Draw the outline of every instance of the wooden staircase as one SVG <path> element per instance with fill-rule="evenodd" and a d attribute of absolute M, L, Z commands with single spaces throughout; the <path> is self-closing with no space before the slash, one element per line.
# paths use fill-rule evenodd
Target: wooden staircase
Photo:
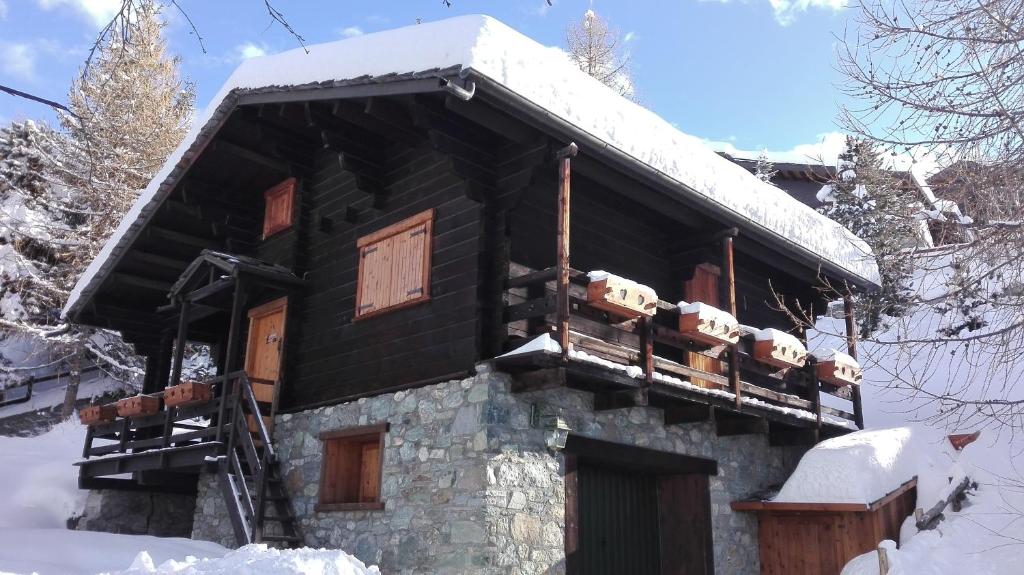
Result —
<path fill-rule="evenodd" d="M 285 547 L 300 547 L 303 542 L 283 484 L 270 435 L 262 416 L 250 380 L 243 374 L 236 379 L 237 392 L 229 395 L 235 397 L 229 416 L 226 453 L 217 459 L 219 485 L 230 517 L 238 546 L 252 543 L 277 543 Z"/>

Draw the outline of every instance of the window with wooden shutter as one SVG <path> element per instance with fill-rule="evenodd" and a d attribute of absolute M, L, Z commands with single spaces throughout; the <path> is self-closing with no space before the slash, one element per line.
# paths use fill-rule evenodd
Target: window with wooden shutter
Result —
<path fill-rule="evenodd" d="M 384 439 L 388 428 L 388 423 L 324 432 L 319 435 L 323 445 L 323 455 L 317 511 L 368 510 L 385 508 L 381 496 L 381 484 L 383 464 Z"/>
<path fill-rule="evenodd" d="M 684 282 L 684 300 L 688 302 L 701 302 L 714 307 L 719 307 L 720 299 L 720 280 L 721 272 L 719 266 L 703 263 L 696 266 L 692 278 Z M 686 352 L 685 362 L 689 366 L 713 374 L 720 374 L 725 373 L 725 366 L 721 361 L 696 353 Z M 703 387 L 709 387 L 708 383 L 699 379 L 692 379 L 694 384 Z"/>
<path fill-rule="evenodd" d="M 293 211 L 296 183 L 296 178 L 289 178 L 264 192 L 265 208 L 263 230 L 263 239 L 290 228 L 293 222 Z"/>
<path fill-rule="evenodd" d="M 429 299 L 430 262 L 431 257 L 433 210 L 429 210 L 360 238 L 357 243 L 359 258 L 355 318 L 359 319 L 425 301 Z"/>

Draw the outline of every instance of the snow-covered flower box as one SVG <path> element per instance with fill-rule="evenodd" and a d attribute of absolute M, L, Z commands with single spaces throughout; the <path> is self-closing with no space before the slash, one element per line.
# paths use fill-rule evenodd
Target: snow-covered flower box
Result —
<path fill-rule="evenodd" d="M 653 289 L 628 279 L 624 278 L 602 271 L 590 271 L 588 275 L 587 300 L 589 305 L 615 315 L 630 318 L 636 318 L 642 316 L 654 316 L 659 298 Z"/>
<path fill-rule="evenodd" d="M 156 397 L 145 395 L 137 395 L 132 397 L 119 400 L 116 405 L 117 414 L 122 417 L 136 417 L 156 414 L 160 408 L 160 400 Z"/>
<path fill-rule="evenodd" d="M 680 317 L 679 322 L 679 330 L 681 334 L 694 340 L 710 345 L 733 344 L 737 343 L 739 339 L 739 323 L 732 314 L 709 305 L 699 302 L 691 303 L 679 302 Z"/>
<path fill-rule="evenodd" d="M 817 361 L 816 370 L 818 379 L 836 386 L 859 385 L 862 378 L 861 368 L 858 362 L 850 355 L 834 350 L 827 350 L 815 351 L 813 355 Z"/>
<path fill-rule="evenodd" d="M 117 417 L 117 411 L 115 405 L 111 404 L 103 405 L 92 405 L 84 407 L 79 410 L 79 414 L 80 422 L 84 425 L 93 425 L 111 422 Z"/>
<path fill-rule="evenodd" d="M 754 357 L 757 361 L 781 368 L 802 367 L 806 364 L 807 351 L 805 346 L 793 335 L 773 328 L 769 328 L 755 331 Z"/>
<path fill-rule="evenodd" d="M 164 393 L 164 401 L 166 406 L 171 407 L 184 407 L 202 404 L 208 402 L 211 397 L 211 389 L 209 384 L 197 382 L 185 382 L 178 385 L 167 388 Z"/>

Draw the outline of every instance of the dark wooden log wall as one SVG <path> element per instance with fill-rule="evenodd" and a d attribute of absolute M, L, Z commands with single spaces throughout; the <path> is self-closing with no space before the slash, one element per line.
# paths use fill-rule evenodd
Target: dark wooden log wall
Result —
<path fill-rule="evenodd" d="M 305 227 L 270 238 L 256 252 L 271 261 L 296 257 L 296 272 L 305 273 L 310 285 L 291 302 L 285 373 L 281 409 L 295 410 L 470 371 L 478 355 L 477 291 L 482 240 L 480 233 L 483 205 L 467 198 L 464 181 L 452 173 L 447 158 L 424 144 L 415 148 L 406 148 L 389 155 L 385 201 L 359 186 L 354 175 L 342 169 L 336 153 L 324 152 L 318 157 L 313 175 L 303 182 L 300 216 Z M 427 209 L 435 208 L 430 302 L 353 323 L 358 263 L 357 238 Z M 292 253 L 288 241 L 304 244 Z"/>
<path fill-rule="evenodd" d="M 715 233 L 710 221 L 704 230 L 693 229 L 629 200 L 629 190 L 614 192 L 579 174 L 573 174 L 571 266 L 586 271 L 600 269 L 641 282 L 655 289 L 662 300 L 677 301 L 683 297 L 683 281 L 691 277 L 695 265 L 705 262 L 720 265 L 722 252 L 718 243 L 711 243 L 702 248 L 688 249 L 679 247 Z M 743 252 L 737 246 L 736 263 L 738 316 L 741 322 L 758 327 L 792 328 L 792 322 L 776 308 L 770 286 L 789 297 L 797 297 L 807 304 L 818 299 L 810 281 L 800 281 Z M 538 178 L 525 192 L 521 201 L 510 213 L 511 261 L 537 269 L 554 266 L 557 186 L 552 166 L 550 178 Z"/>

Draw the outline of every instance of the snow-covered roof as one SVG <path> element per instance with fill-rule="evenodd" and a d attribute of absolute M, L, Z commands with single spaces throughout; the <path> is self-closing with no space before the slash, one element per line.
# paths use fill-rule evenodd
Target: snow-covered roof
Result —
<path fill-rule="evenodd" d="M 119 227 L 77 283 L 63 312 L 76 310 L 83 292 L 99 280 L 100 270 L 109 271 L 169 191 L 164 181 L 199 151 L 192 147 L 199 137 L 215 130 L 224 117 L 222 107 L 237 91 L 331 83 L 435 69 L 456 69 L 491 81 L 540 110 L 548 117 L 568 124 L 590 136 L 607 148 L 628 156 L 671 181 L 777 237 L 788 244 L 869 283 L 878 284 L 878 271 L 868 246 L 849 231 L 712 151 L 699 139 L 681 132 L 656 114 L 624 98 L 578 69 L 561 49 L 541 45 L 493 18 L 478 15 L 459 17 L 375 33 L 309 47 L 309 53 L 299 49 L 244 61 L 229 77 L 184 140 L 140 196 Z"/>

